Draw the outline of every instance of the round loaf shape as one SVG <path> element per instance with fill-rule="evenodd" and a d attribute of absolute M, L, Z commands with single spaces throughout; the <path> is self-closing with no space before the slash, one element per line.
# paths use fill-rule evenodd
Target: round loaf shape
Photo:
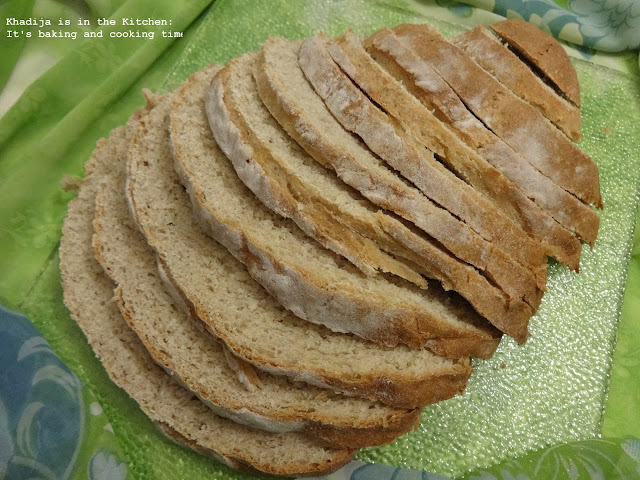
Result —
<path fill-rule="evenodd" d="M 333 395 L 328 391 L 302 384 L 293 384 L 283 377 L 258 372 L 257 385 L 248 391 L 227 363 L 227 355 L 222 343 L 202 331 L 202 327 L 178 307 L 165 289 L 156 266 L 155 255 L 133 223 L 124 195 L 125 179 L 125 160 L 128 143 L 120 142 L 118 157 L 113 159 L 115 173 L 104 176 L 96 202 L 96 210 L 94 244 L 96 256 L 107 272 L 118 285 L 117 296 L 122 313 L 131 328 L 137 333 L 156 362 L 218 414 L 242 424 L 277 433 L 299 431 L 334 447 L 351 448 L 388 443 L 412 428 L 419 419 L 419 410 L 396 409 L 362 399 Z M 211 69 L 206 75 L 197 74 L 208 78 L 216 71 Z M 187 89 L 194 82 L 189 82 L 182 88 Z M 179 90 L 176 102 L 181 102 Z"/>
<path fill-rule="evenodd" d="M 60 265 L 63 281 L 64 301 L 113 381 L 135 400 L 148 417 L 176 433 L 180 443 L 208 454 L 233 467 L 243 466 L 259 472 L 277 475 L 317 475 L 336 470 L 349 461 L 354 451 L 347 449 L 333 449 L 319 446 L 304 435 L 296 433 L 279 434 L 267 433 L 237 424 L 214 414 L 188 391 L 181 387 L 153 361 L 134 332 L 129 329 L 112 298 L 114 285 L 95 259 L 92 244 L 95 198 L 102 176 L 110 172 L 118 144 L 130 140 L 133 124 L 138 120 L 134 117 L 129 125 L 114 130 L 108 140 L 101 140 L 85 168 L 85 179 L 77 197 L 70 202 L 60 245 Z"/>
<path fill-rule="evenodd" d="M 361 396 L 403 408 L 412 408 L 452 396 L 462 390 L 470 373 L 469 359 L 455 361 L 439 357 L 426 350 L 415 350 L 401 346 L 387 348 L 304 321 L 287 311 L 237 264 L 232 269 L 233 260 L 228 250 L 204 234 L 193 214 L 190 201 L 174 169 L 169 132 L 170 102 L 164 100 L 141 123 L 129 152 L 127 193 L 134 219 L 166 268 L 167 275 L 197 317 L 238 356 L 261 369 L 352 395 Z M 289 255 L 294 258 L 306 258 L 310 264 L 319 259 L 326 263 L 314 268 L 333 268 L 335 257 L 307 237 L 291 222 L 274 215 L 260 203 L 238 178 L 226 157 L 219 150 L 207 159 L 208 167 L 222 186 L 215 192 L 216 204 L 241 226 L 253 226 L 260 232 L 273 231 L 272 242 L 291 242 Z M 256 248 L 240 228 L 218 223 L 215 237 L 238 255 L 245 256 L 247 268 L 261 270 L 286 286 L 294 294 L 306 285 L 306 279 L 282 268 L 269 252 Z M 330 287 L 335 296 L 330 301 L 341 302 L 343 275 L 349 275 L 349 265 L 345 265 Z M 363 285 L 376 288 L 377 279 L 363 278 Z M 376 319 L 355 316 L 369 322 Z"/>

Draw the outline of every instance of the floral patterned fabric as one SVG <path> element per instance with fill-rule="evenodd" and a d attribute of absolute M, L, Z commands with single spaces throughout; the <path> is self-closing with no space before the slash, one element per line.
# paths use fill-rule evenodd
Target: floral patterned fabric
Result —
<path fill-rule="evenodd" d="M 556 37 L 571 43 L 602 51 L 615 52 L 640 48 L 640 2 L 634 0 L 560 0 L 556 2 L 549 0 L 464 0 L 464 2 L 493 12 L 504 17 L 523 19 L 541 28 Z"/>
<path fill-rule="evenodd" d="M 91 392 L 80 380 L 59 358 L 33 325 L 24 317 L 0 307 L 0 477 L 13 480 L 32 478 L 64 480 L 69 479 L 112 480 L 124 480 L 130 477 L 118 441 L 102 408 Z"/>

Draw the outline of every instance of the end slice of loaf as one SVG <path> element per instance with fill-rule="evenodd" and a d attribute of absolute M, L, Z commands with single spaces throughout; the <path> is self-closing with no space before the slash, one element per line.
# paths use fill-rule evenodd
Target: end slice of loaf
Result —
<path fill-rule="evenodd" d="M 555 39 L 528 22 L 515 19 L 509 19 L 489 26 L 515 50 L 535 66 L 571 102 L 579 108 L 581 104 L 580 95 L 580 88 L 576 72 L 565 50 Z"/>
<path fill-rule="evenodd" d="M 573 144 L 532 106 L 517 97 L 483 70 L 458 48 L 446 41 L 439 32 L 427 25 L 405 24 L 394 27 L 395 34 L 425 62 L 432 66 L 460 97 L 468 108 L 493 131 L 537 169 L 550 178 L 557 184 L 586 203 L 602 208 L 598 169 L 592 159 Z"/>
<path fill-rule="evenodd" d="M 77 197 L 70 202 L 60 246 L 60 265 L 63 281 L 64 301 L 113 381 L 117 384 L 139 404 L 144 413 L 154 421 L 167 426 L 191 446 L 209 454 L 233 467 L 242 465 L 263 473 L 278 475 L 317 475 L 338 469 L 350 460 L 353 450 L 320 447 L 301 433 L 273 434 L 245 427 L 215 415 L 190 392 L 181 387 L 153 361 L 134 332 L 129 329 L 112 298 L 114 285 L 95 259 L 92 244 L 92 223 L 95 210 L 95 198 L 102 175 L 110 173 L 117 143 L 128 141 L 131 125 L 114 130 L 108 140 L 101 140 L 85 168 L 85 179 Z"/>
<path fill-rule="evenodd" d="M 118 285 L 116 296 L 125 320 L 138 335 L 156 362 L 196 395 L 218 415 L 252 427 L 278 433 L 299 431 L 335 448 L 353 448 L 388 443 L 414 426 L 419 419 L 419 410 L 401 410 L 357 398 L 333 395 L 328 391 L 302 384 L 294 385 L 285 378 L 258 372 L 253 391 L 249 391 L 236 379 L 236 374 L 228 364 L 227 349 L 209 334 L 203 334 L 203 327 L 183 313 L 165 290 L 156 266 L 155 255 L 133 223 L 124 195 L 127 142 L 119 142 L 117 156 L 112 159 L 114 164 L 120 166 L 120 170 L 104 177 L 96 202 L 96 210 L 94 244 L 96 256 L 107 272 Z"/>
<path fill-rule="evenodd" d="M 127 194 L 135 221 L 166 268 L 167 275 L 194 313 L 237 355 L 260 369 L 354 396 L 360 396 L 402 408 L 412 408 L 453 396 L 463 389 L 471 369 L 469 359 L 452 360 L 439 357 L 426 350 L 416 350 L 400 345 L 394 348 L 387 348 L 304 321 L 287 311 L 259 285 L 233 259 L 228 250 L 204 234 L 193 215 L 190 201 L 174 169 L 169 132 L 170 103 L 165 99 L 140 124 L 129 151 Z M 290 250 L 290 256 L 305 258 L 312 271 L 322 272 L 324 268 L 332 268 L 328 260 L 320 266 L 313 264 L 329 252 L 305 237 L 296 226 L 281 218 L 265 221 L 260 212 L 269 212 L 238 179 L 229 161 L 220 153 L 206 161 L 210 177 L 220 180 L 225 187 L 215 190 L 216 204 L 243 225 L 259 226 L 260 233 L 272 232 L 272 242 L 281 242 L 293 235 L 301 237 Z M 284 271 L 262 250 L 255 248 L 246 236 L 221 224 L 218 236 L 243 256 L 249 267 L 263 270 L 295 293 L 305 279 L 297 283 L 291 280 L 290 272 Z M 339 275 L 330 287 L 336 301 L 342 289 Z M 356 316 L 362 322 L 375 321 L 374 317 Z M 364 278 L 365 285 L 373 285 L 376 279 Z"/>
<path fill-rule="evenodd" d="M 581 117 L 579 108 L 573 105 L 547 85 L 524 63 L 492 34 L 486 27 L 480 25 L 472 30 L 452 39 L 452 43 L 461 49 L 479 65 L 518 96 L 535 107 L 570 138 L 574 141 L 580 140 L 580 129 Z"/>
<path fill-rule="evenodd" d="M 411 182 L 432 202 L 439 207 L 427 212 L 430 217 L 428 233 L 461 259 L 483 269 L 510 295 L 524 299 L 535 309 L 539 304 L 546 281 L 546 257 L 540 242 L 530 237 L 476 190 L 457 177 L 435 159 L 432 153 L 417 142 L 412 134 L 404 131 L 398 122 L 375 106 L 335 63 L 326 48 L 327 37 L 318 35 L 303 42 L 298 55 L 300 66 L 308 79 L 334 116 L 346 129 L 356 134 L 379 156 Z"/>
<path fill-rule="evenodd" d="M 451 169 L 461 178 L 482 193 L 526 232 L 542 244 L 547 254 L 575 269 L 579 265 L 581 245 L 577 238 L 542 210 L 499 171 L 464 143 L 455 133 L 377 63 L 365 50 L 359 37 L 349 30 L 349 32 L 326 44 L 333 59 L 340 67 L 367 95 L 374 102 L 390 114 L 429 148 Z"/>
<path fill-rule="evenodd" d="M 596 239 L 599 223 L 599 216 L 590 207 L 557 185 L 533 166 L 520 154 L 489 130 L 469 111 L 449 85 L 426 63 L 421 60 L 413 50 L 406 45 L 389 29 L 382 29 L 365 41 L 365 47 L 374 59 L 442 121 L 451 127 L 460 138 L 516 185 L 544 211 L 566 228 L 575 233 L 591 246 Z"/>

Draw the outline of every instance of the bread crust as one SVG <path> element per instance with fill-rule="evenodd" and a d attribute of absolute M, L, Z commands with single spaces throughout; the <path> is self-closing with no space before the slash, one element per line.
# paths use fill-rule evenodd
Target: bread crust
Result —
<path fill-rule="evenodd" d="M 592 246 L 596 239 L 599 223 L 599 216 L 590 207 L 557 185 L 549 178 L 541 173 L 513 149 L 489 130 L 475 117 L 470 113 L 452 89 L 429 65 L 424 62 L 390 30 L 382 29 L 365 41 L 365 47 L 375 60 L 428 108 L 434 111 L 436 117 L 451 127 L 460 138 L 516 185 L 543 210 L 559 223 Z"/>
<path fill-rule="evenodd" d="M 258 469 L 245 459 L 235 456 L 222 456 L 216 452 L 197 443 L 183 435 L 164 422 L 154 422 L 157 428 L 170 440 L 177 444 L 194 450 L 204 455 L 212 457 L 238 471 L 254 474 L 268 474 L 281 476 L 302 477 L 328 475 L 350 462 L 354 452 L 347 452 L 345 451 L 341 459 L 337 459 L 333 464 L 317 465 L 311 466 L 303 471 L 293 470 L 283 470 L 280 468 L 269 465 L 262 466 L 262 469 Z"/>
<path fill-rule="evenodd" d="M 581 117 L 579 108 L 567 101 L 546 84 L 512 52 L 495 37 L 486 27 L 480 25 L 473 29 L 452 39 L 452 43 L 461 49 L 479 65 L 518 96 L 535 107 L 555 125 L 559 128 L 572 140 L 577 142 L 581 138 L 580 129 Z M 571 70 L 575 71 L 571 65 Z"/>
<path fill-rule="evenodd" d="M 217 76 L 212 88 L 219 91 L 222 98 L 221 107 L 227 116 L 218 123 L 236 131 L 235 145 L 225 143 L 223 147 L 241 179 L 265 205 L 278 214 L 291 219 L 309 236 L 333 251 L 345 257 L 367 275 L 374 275 L 380 272 L 392 273 L 426 289 L 426 281 L 414 270 L 380 250 L 373 241 L 353 231 L 346 218 L 339 205 L 335 205 L 301 180 L 277 158 L 278 154 L 269 143 L 260 138 L 242 111 L 239 101 L 251 101 L 242 94 L 236 95 L 234 91 L 235 85 L 231 78 L 243 63 L 252 63 L 254 54 L 246 54 L 231 61 Z"/>
<path fill-rule="evenodd" d="M 530 163 L 560 186 L 586 203 L 602 208 L 598 169 L 592 159 L 573 144 L 534 108 L 514 95 L 473 62 L 468 56 L 446 40 L 429 25 L 404 24 L 394 27 L 393 32 L 417 53 L 421 60 L 431 65 L 461 98 L 472 112 L 509 145 L 521 154 Z"/>
<path fill-rule="evenodd" d="M 535 65 L 568 99 L 572 103 L 578 107 L 581 107 L 580 88 L 576 72 L 566 52 L 559 42 L 530 23 L 516 19 L 509 19 L 489 26 L 520 54 Z"/>
<path fill-rule="evenodd" d="M 383 108 L 444 161 L 457 175 L 486 196 L 525 231 L 543 245 L 546 253 L 574 269 L 579 265 L 581 246 L 578 239 L 542 210 L 499 171 L 464 143 L 454 132 L 390 75 L 366 52 L 359 37 L 350 31 L 328 44 L 328 49 L 334 60 L 347 75 L 377 104 Z"/>
<path fill-rule="evenodd" d="M 426 155 L 422 156 L 410 137 L 406 137 L 399 126 L 378 109 L 353 85 L 332 60 L 319 37 L 312 37 L 304 42 L 300 48 L 299 55 L 300 67 L 334 116 L 345 128 L 361 137 L 369 147 L 392 167 L 400 172 L 426 195 L 421 206 L 429 220 L 415 224 L 443 245 L 456 256 L 480 269 L 513 298 L 521 298 L 535 309 L 539 306 L 546 280 L 545 272 L 546 258 L 540 244 L 530 238 L 508 219 L 508 225 L 514 227 L 510 233 L 496 231 L 496 225 L 490 225 L 491 215 L 495 210 L 489 202 L 482 215 L 475 216 L 473 201 L 481 204 L 484 199 L 463 182 L 434 161 L 431 153 L 431 164 Z M 471 228 L 471 224 L 483 232 L 492 241 L 485 240 Z M 519 238 L 522 247 L 519 252 L 516 244 L 509 243 L 513 236 Z M 440 206 L 453 210 L 455 217 Z M 459 217 L 468 221 L 469 225 L 462 222 Z M 520 264 L 512 258 L 519 258 Z M 510 257 L 505 253 L 507 247 Z M 427 197 L 432 197 L 434 204 Z"/>
<path fill-rule="evenodd" d="M 124 194 L 124 158 L 127 150 L 120 152 L 121 158 L 113 158 L 115 164 L 121 163 L 122 171 L 104 177 L 96 202 L 94 249 L 96 257 L 118 286 L 115 295 L 121 313 L 131 329 L 138 335 L 153 359 L 185 388 L 195 393 L 201 401 L 219 415 L 245 425 L 272 432 L 303 432 L 324 445 L 340 448 L 353 448 L 388 443 L 412 428 L 419 416 L 419 410 L 383 409 L 373 410 L 366 401 L 360 407 L 369 410 L 367 419 L 328 413 L 332 399 L 325 394 L 327 405 L 323 406 L 311 403 L 301 404 L 306 401 L 301 397 L 298 404 L 285 408 L 280 406 L 292 400 L 284 395 L 297 388 L 271 375 L 256 376 L 259 385 L 254 388 L 258 391 L 267 384 L 272 384 L 273 397 L 265 398 L 259 393 L 243 396 L 243 387 L 235 382 L 234 375 L 226 365 L 227 355 L 225 346 L 207 335 L 202 336 L 200 332 L 204 327 L 198 318 L 190 319 L 180 314 L 163 288 L 155 266 L 155 256 L 139 232 L 132 232 Z M 208 364 L 222 369 L 211 375 L 191 367 L 182 350 L 178 350 L 171 337 L 186 338 L 183 346 L 206 351 Z M 159 326 L 150 326 L 146 323 L 151 314 L 163 319 Z M 144 296 L 152 296 L 155 310 L 151 311 L 145 305 Z M 318 390 L 311 395 L 319 396 L 329 392 Z M 122 192 L 118 192 L 117 184 L 122 185 Z M 273 403 L 279 408 L 270 408 Z M 120 203 L 117 195 L 122 195 Z"/>
<path fill-rule="evenodd" d="M 94 200 L 102 176 L 110 172 L 113 141 L 128 141 L 127 127 L 120 127 L 112 132 L 108 140 L 100 140 L 91 158 L 85 166 L 85 179 L 77 197 L 70 202 L 60 245 L 60 265 L 63 283 L 64 301 L 112 380 L 136 401 L 145 414 L 155 421 L 168 425 L 190 441 L 192 446 L 206 449 L 209 454 L 215 452 L 215 457 L 234 458 L 258 471 L 279 474 L 312 474 L 338 469 L 352 457 L 353 450 L 329 449 L 312 446 L 306 438 L 299 434 L 289 434 L 289 444 L 308 453 L 309 457 L 322 455 L 325 465 L 310 464 L 308 458 L 289 461 L 281 456 L 288 451 L 283 447 L 279 453 L 275 450 L 281 443 L 277 435 L 248 429 L 216 416 L 197 400 L 193 399 L 193 394 L 177 385 L 150 357 L 135 333 L 128 328 L 111 298 L 114 286 L 94 257 L 91 239 L 93 233 L 92 224 L 95 208 Z M 240 443 L 261 442 L 264 446 L 260 452 L 252 451 L 245 453 L 236 449 L 230 449 L 222 439 L 233 434 Z M 276 459 L 284 459 L 280 465 Z M 272 447 L 275 453 L 268 452 Z"/>
<path fill-rule="evenodd" d="M 304 114 L 304 108 L 295 102 L 280 85 L 276 76 L 271 74 L 263 50 L 258 58 L 258 67 L 255 71 L 257 83 L 262 100 L 286 131 L 320 163 L 335 170 L 342 179 L 376 203 L 389 209 L 402 208 L 411 192 L 401 182 L 397 190 L 374 172 L 369 170 L 346 148 L 341 148 Z M 445 289 L 455 288 L 486 318 L 522 343 L 528 338 L 527 323 L 533 312 L 524 302 L 510 302 L 507 296 L 489 282 L 474 268 L 458 260 L 421 235 L 414 234 L 403 223 L 380 211 L 378 215 L 381 228 L 405 248 L 399 253 L 410 259 L 422 268 L 425 275 L 443 282 Z M 457 357 L 463 350 L 452 342 L 447 342 L 447 347 L 432 344 L 430 348 L 438 354 Z M 473 355 L 483 358 L 494 351 L 499 337 L 493 335 L 494 341 L 481 348 L 474 349 Z M 279 44 L 283 39 L 270 39 L 267 44 L 274 43 L 274 51 L 281 51 Z M 328 118 L 335 121 L 327 111 Z"/>
<path fill-rule="evenodd" d="M 191 209 L 188 196 L 182 189 L 174 169 L 169 142 L 168 122 L 169 104 L 161 104 L 144 121 L 133 140 L 129 153 L 127 194 L 136 222 L 144 233 L 149 244 L 158 250 L 160 260 L 165 263 L 170 281 L 183 292 L 191 308 L 235 354 L 261 369 L 346 393 L 380 401 L 393 406 L 410 409 L 422 405 L 425 400 L 444 399 L 462 390 L 471 371 L 470 361 L 466 359 L 456 361 L 439 358 L 425 350 L 413 350 L 398 345 L 393 351 L 393 358 L 412 368 L 410 372 L 390 371 L 384 358 L 391 357 L 388 349 L 311 325 L 282 310 L 274 310 L 274 315 L 253 316 L 244 314 L 242 325 L 235 324 L 241 319 L 221 316 L 215 299 L 207 288 L 207 275 L 218 278 L 213 267 L 218 250 L 208 246 L 211 242 L 189 216 L 184 218 L 173 213 L 170 218 L 178 227 L 169 231 L 170 248 L 163 243 L 162 225 L 155 224 L 157 215 Z M 268 276 L 279 279 L 280 273 L 264 252 L 255 249 L 240 232 L 232 231 L 222 224 L 221 240 L 226 236 L 230 245 L 244 255 L 248 253 L 256 259 L 255 268 L 269 269 Z M 247 302 L 260 298 L 271 306 L 275 304 L 246 274 L 239 270 L 237 277 Z M 180 205 L 157 208 L 151 200 L 142 196 L 146 185 L 180 198 Z M 288 348 L 283 352 L 283 338 L 267 342 L 265 338 L 243 335 L 239 328 L 250 324 L 273 335 L 285 336 Z M 323 362 L 312 360 L 320 354 L 315 351 L 319 338 L 331 337 L 336 359 L 325 355 Z M 342 355 L 358 358 L 358 364 L 339 361 Z M 190 257 L 181 258 L 174 253 L 188 248 Z M 389 385 L 383 390 L 376 388 L 380 383 Z M 300 354 L 290 354 L 300 349 Z M 247 268 L 253 268 L 250 260 Z"/>

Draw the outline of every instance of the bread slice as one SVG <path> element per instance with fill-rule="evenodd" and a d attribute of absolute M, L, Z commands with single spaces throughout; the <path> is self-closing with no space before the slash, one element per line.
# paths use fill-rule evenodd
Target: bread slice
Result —
<path fill-rule="evenodd" d="M 416 190 L 387 169 L 381 160 L 377 159 L 366 146 L 342 127 L 331 114 L 306 79 L 298 64 L 297 53 L 286 40 L 271 38 L 263 45 L 254 73 L 262 100 L 285 130 L 318 162 L 333 169 L 343 181 L 358 190 L 367 198 L 384 208 L 398 212 L 417 223 L 429 221 L 422 214 L 424 197 Z M 384 230 L 406 249 L 398 254 L 405 255 L 425 270 L 424 274 L 441 281 L 446 288 L 452 288 L 459 292 L 484 316 L 496 326 L 522 343 L 528 336 L 527 323 L 533 312 L 530 306 L 518 299 L 511 299 L 470 265 L 458 260 L 430 238 L 393 217 L 379 212 L 378 218 Z"/>
<path fill-rule="evenodd" d="M 574 141 L 578 141 L 581 135 L 579 130 L 581 120 L 580 109 L 573 105 L 547 85 L 494 35 L 485 27 L 480 25 L 473 29 L 452 39 L 451 42 L 463 51 L 481 67 L 523 100 L 529 103 Z"/>
<path fill-rule="evenodd" d="M 575 268 L 579 263 L 581 247 L 579 240 L 547 214 L 489 163 L 461 141 L 457 135 L 379 65 L 365 50 L 359 37 L 349 31 L 334 41 L 327 41 L 327 47 L 333 59 L 354 83 L 358 85 L 371 100 L 391 115 L 418 138 L 422 144 L 429 148 L 455 173 L 494 202 L 497 207 L 544 246 L 545 252 L 563 263 Z"/>
<path fill-rule="evenodd" d="M 255 55 L 250 53 L 232 60 L 220 73 L 212 86 L 222 100 L 217 113 L 220 144 L 241 179 L 265 205 L 280 215 L 292 219 L 309 236 L 320 242 L 324 246 L 345 257 L 367 274 L 374 274 L 379 271 L 393 273 L 426 289 L 426 280 L 417 272 L 380 249 L 375 242 L 359 233 L 366 229 L 366 219 L 375 218 L 375 208 L 366 199 L 360 198 L 337 178 L 322 174 L 323 168 L 305 153 L 298 144 L 287 135 L 262 103 L 256 89 L 252 73 Z"/>
<path fill-rule="evenodd" d="M 199 450 L 204 451 L 231 466 L 276 475 L 320 475 L 338 469 L 352 458 L 353 450 L 322 447 L 304 435 L 297 433 L 277 434 L 256 430 L 217 416 L 189 392 L 181 387 L 153 361 L 134 332 L 129 329 L 112 298 L 114 285 L 95 259 L 92 244 L 92 223 L 95 210 L 95 195 L 102 176 L 110 172 L 113 166 L 112 160 L 117 157 L 117 145 L 128 140 L 131 132 L 131 122 L 128 127 L 120 127 L 112 132 L 109 140 L 101 140 L 85 168 L 85 178 L 77 198 L 70 202 L 59 250 L 65 303 L 86 336 L 96 355 L 100 359 L 112 380 L 136 401 L 147 416 L 177 433 L 182 441 Z"/>
<path fill-rule="evenodd" d="M 94 244 L 96 256 L 107 272 L 118 285 L 116 296 L 122 313 L 129 326 L 136 332 L 155 361 L 195 394 L 218 415 L 255 428 L 277 433 L 299 431 L 333 448 L 354 448 L 388 443 L 415 426 L 421 411 L 396 409 L 361 399 L 334 395 L 328 391 L 303 384 L 293 384 L 285 378 L 259 372 L 250 385 L 254 386 L 250 392 L 238 380 L 234 371 L 227 363 L 229 359 L 240 369 L 237 360 L 226 353 L 222 343 L 202 331 L 202 326 L 191 319 L 178 307 L 164 288 L 156 267 L 155 255 L 133 223 L 124 195 L 125 179 L 125 160 L 128 143 L 121 142 L 114 163 L 121 166 L 121 171 L 105 176 L 96 200 L 96 210 Z"/>
<path fill-rule="evenodd" d="M 451 88 L 428 64 L 424 62 L 390 30 L 382 29 L 364 42 L 366 49 L 377 62 L 428 108 L 432 110 L 438 119 L 449 125 L 461 139 L 517 186 L 543 210 L 567 229 L 574 232 L 583 240 L 592 246 L 597 235 L 599 220 L 597 213 L 578 199 L 561 188 L 535 168 L 519 154 L 489 130 L 470 112 Z"/>
<path fill-rule="evenodd" d="M 394 27 L 394 33 L 425 62 L 429 64 L 451 87 L 460 97 L 468 108 L 495 133 L 537 169 L 560 186 L 586 203 L 602 208 L 598 169 L 592 159 L 573 144 L 532 106 L 517 97 L 483 70 L 458 48 L 446 41 L 439 32 L 427 25 L 405 24 Z"/>
<path fill-rule="evenodd" d="M 546 282 L 546 256 L 541 244 L 529 236 L 476 190 L 457 177 L 436 160 L 431 152 L 420 145 L 412 134 L 404 131 L 400 123 L 376 107 L 349 79 L 333 61 L 326 47 L 329 38 L 321 34 L 304 41 L 299 50 L 299 63 L 307 78 L 337 120 L 348 130 L 358 135 L 374 152 L 415 185 L 436 205 L 447 210 L 437 209 L 432 213 L 430 234 L 461 259 L 478 266 L 476 258 L 491 259 L 487 261 L 486 270 L 504 290 L 513 295 L 519 290 L 508 290 L 509 286 L 521 285 L 520 296 L 537 309 Z M 468 252 L 457 232 L 463 231 L 468 243 L 477 247 L 477 252 Z M 519 264 L 511 265 L 515 261 Z"/>
<path fill-rule="evenodd" d="M 520 55 L 530 62 L 540 74 L 556 87 L 569 101 L 578 107 L 581 107 L 580 88 L 576 72 L 565 50 L 555 39 L 528 22 L 516 19 L 509 19 L 489 26 L 502 38 Z"/>
<path fill-rule="evenodd" d="M 468 359 L 451 360 L 436 356 L 427 350 L 416 350 L 402 346 L 387 348 L 304 321 L 285 310 L 234 261 L 228 250 L 204 234 L 193 216 L 188 194 L 184 190 L 174 169 L 169 134 L 170 99 L 165 99 L 142 121 L 129 151 L 127 194 L 136 223 L 158 255 L 159 262 L 164 265 L 168 278 L 182 295 L 192 312 L 206 323 L 207 327 L 237 355 L 260 369 L 352 395 L 360 396 L 402 408 L 412 408 L 450 397 L 462 391 L 472 368 Z M 326 250 L 307 238 L 292 224 L 268 211 L 239 180 L 229 162 L 218 150 L 204 164 L 209 170 L 208 178 L 221 182 L 213 194 L 220 211 L 237 220 L 237 225 L 218 224 L 218 237 L 244 258 L 248 268 L 262 270 L 294 295 L 308 283 L 304 277 L 291 277 L 284 264 L 276 262 L 270 252 L 256 248 L 250 238 L 234 228 L 252 225 L 260 235 L 270 234 L 273 245 L 295 239 L 288 247 L 290 258 L 305 258 L 310 272 L 332 271 L 327 302 L 344 302 L 341 292 L 349 286 L 347 279 L 356 276 L 349 264 L 334 272 L 332 262 L 336 261 Z M 354 306 L 344 322 L 375 323 L 377 319 Z M 361 283 L 371 289 L 371 301 L 375 304 L 377 279 L 364 278 Z M 193 130 L 193 138 L 197 139 L 203 131 Z M 387 291 L 396 290 L 388 281 Z"/>
<path fill-rule="evenodd" d="M 299 285 L 299 290 L 292 292 L 286 283 L 276 281 L 270 272 L 249 265 L 249 272 L 287 307 L 299 316 L 337 331 L 353 333 L 367 339 L 388 345 L 403 343 L 416 347 L 428 346 L 435 351 L 456 357 L 495 350 L 498 335 L 469 306 L 446 294 L 435 284 L 427 291 L 400 287 L 381 278 L 374 280 L 363 279 L 352 269 L 341 268 L 335 264 L 331 255 L 302 238 L 299 234 L 287 232 L 283 238 L 282 228 L 272 227 L 280 220 L 256 202 L 247 201 L 243 209 L 251 209 L 255 218 L 251 219 L 221 209 L 219 205 L 209 200 L 230 184 L 222 185 L 219 179 L 222 175 L 233 176 L 228 163 L 216 145 L 213 135 L 209 132 L 202 101 L 207 79 L 203 76 L 195 78 L 181 90 L 181 99 L 174 104 L 172 115 L 172 140 L 177 170 L 192 196 L 192 202 L 206 229 L 215 237 L 224 224 L 250 238 L 252 245 L 271 256 L 278 263 L 280 275 Z M 217 136 L 229 146 L 238 142 L 223 138 L 240 131 L 224 120 L 226 110 L 222 99 L 213 114 L 221 131 Z M 316 269 L 309 268 L 310 256 L 296 259 L 289 254 L 290 250 L 299 248 L 299 241 L 309 246 L 310 255 L 315 258 Z M 223 238 L 223 242 L 242 262 L 247 260 L 234 244 Z M 463 340 L 457 350 L 444 349 L 439 344 L 443 342 L 450 346 L 453 338 Z M 240 182 L 236 182 L 237 186 L 232 190 L 239 195 L 247 195 Z M 223 90 L 217 90 L 215 77 L 211 94 L 225 94 L 225 87 L 218 85 Z M 220 164 L 216 178 L 211 174 L 211 163 Z M 234 75 L 232 79 L 238 89 L 244 82 Z M 339 294 L 330 285 L 335 282 L 342 283 Z M 277 243 L 272 241 L 269 232 L 283 239 Z M 316 186 L 323 183 L 321 177 L 315 180 Z M 270 144 L 274 147 L 280 143 L 274 139 Z M 237 158 L 238 163 L 246 163 L 244 158 Z M 259 114 L 253 113 L 254 125 Z M 196 139 L 192 132 L 202 132 Z M 290 184 L 295 182 L 287 178 L 286 183 Z"/>

